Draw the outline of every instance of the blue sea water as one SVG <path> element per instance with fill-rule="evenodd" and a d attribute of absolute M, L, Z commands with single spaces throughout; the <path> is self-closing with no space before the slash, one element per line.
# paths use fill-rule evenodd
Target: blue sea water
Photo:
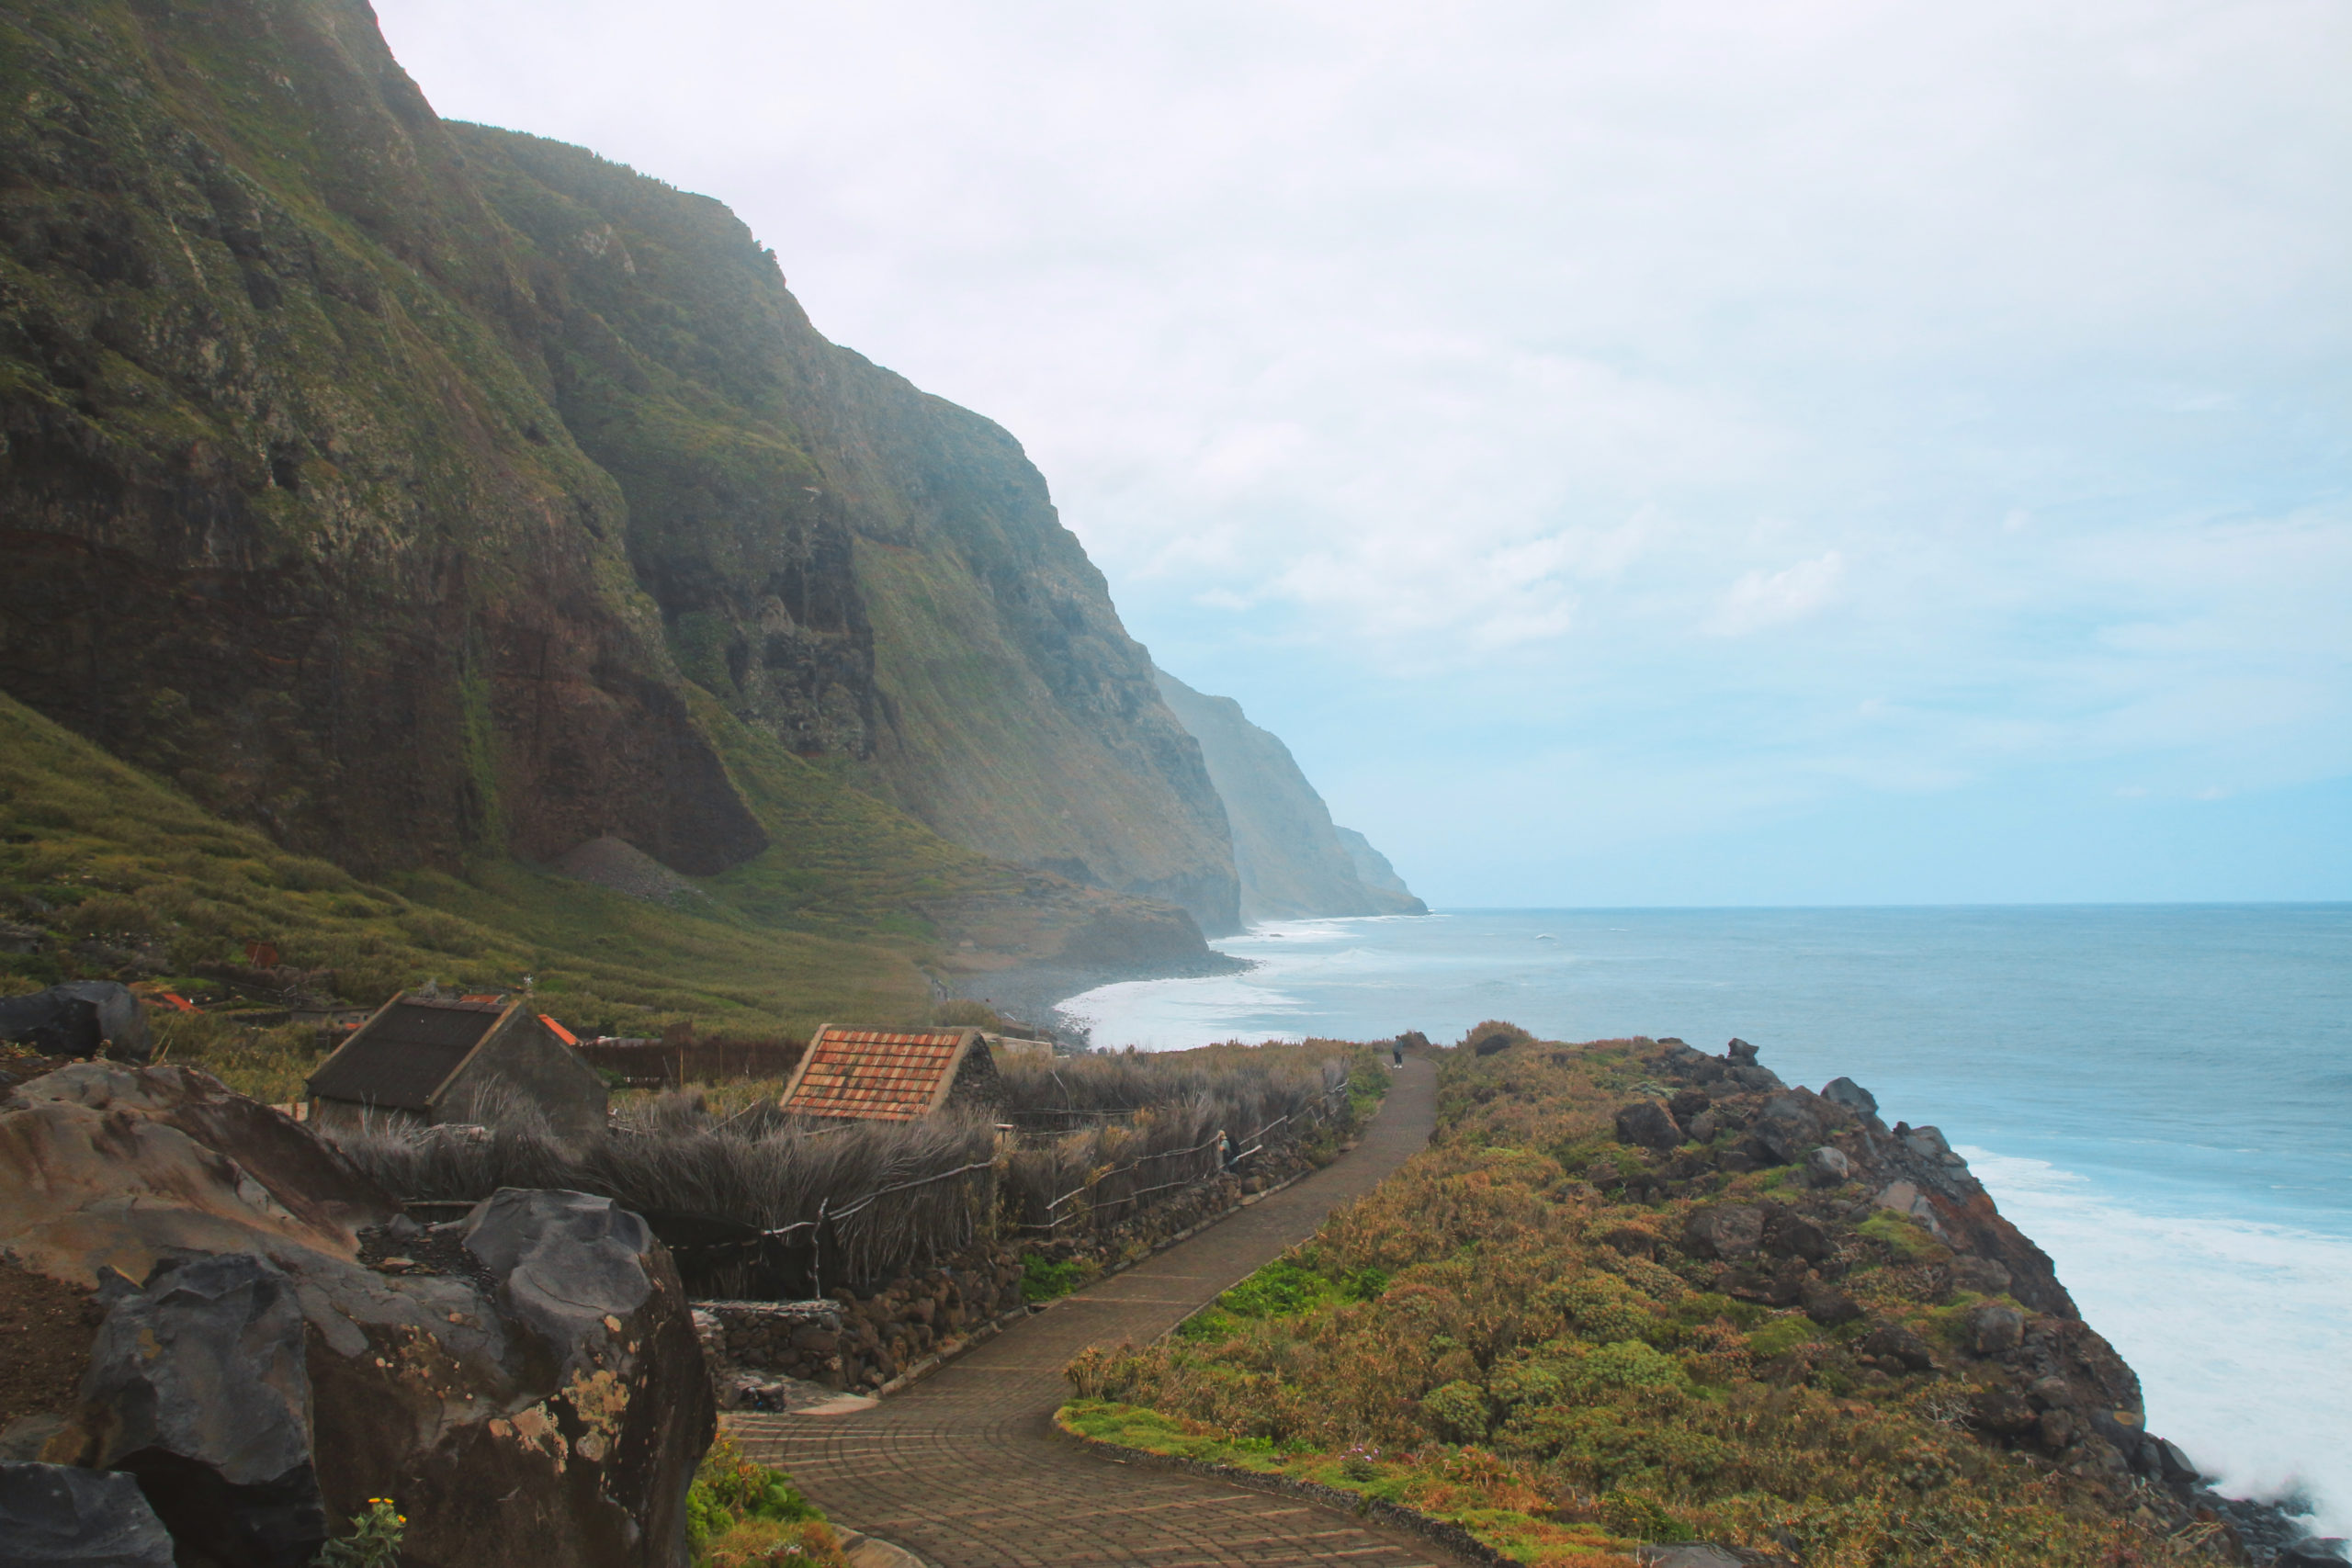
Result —
<path fill-rule="evenodd" d="M 1554 1039 L 1676 1035 L 1709 1051 L 1739 1035 L 1792 1084 L 1850 1076 L 1877 1094 L 1884 1118 L 1939 1126 L 2013 1220 L 2049 1252 L 2085 1314 L 2143 1375 L 2151 1426 L 2244 1495 L 2303 1490 L 2327 1534 L 2352 1529 L 2352 905 L 1779 909 L 1446 911 L 1431 917 L 1274 922 L 1215 945 L 1258 965 L 1243 975 L 1106 986 L 1062 1004 L 1101 1045 L 1169 1049 L 1223 1039 L 1384 1038 L 1410 1028 L 1449 1043 L 1479 1021 L 1499 1017 Z"/>

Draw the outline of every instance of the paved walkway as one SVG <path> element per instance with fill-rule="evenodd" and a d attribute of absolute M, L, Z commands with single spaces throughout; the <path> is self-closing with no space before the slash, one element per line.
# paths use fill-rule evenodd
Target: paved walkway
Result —
<path fill-rule="evenodd" d="M 727 1424 L 752 1458 L 789 1470 L 798 1486 L 839 1522 L 911 1550 L 937 1568 L 1034 1568 L 1069 1564 L 1193 1565 L 1331 1563 L 1370 1568 L 1427 1568 L 1440 1561 L 1428 1545 L 1379 1531 L 1340 1512 L 1189 1474 L 1121 1463 L 1057 1432 L 1049 1417 L 1069 1394 L 1060 1369 L 1087 1345 L 1150 1338 L 1317 1229 L 1329 1211 L 1367 1191 L 1426 1142 L 1434 1121 L 1434 1068 L 1429 1061 L 1411 1058 L 1355 1150 L 1323 1169 L 1144 1262 L 1014 1325 L 892 1400 L 850 1416 L 735 1414 Z"/>

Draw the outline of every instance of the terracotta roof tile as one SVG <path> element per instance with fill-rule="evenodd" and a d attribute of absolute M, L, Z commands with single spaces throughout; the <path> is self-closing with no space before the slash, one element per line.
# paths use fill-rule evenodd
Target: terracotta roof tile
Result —
<path fill-rule="evenodd" d="M 962 1030 L 897 1032 L 826 1028 L 811 1043 L 805 1064 L 782 1107 L 789 1114 L 890 1120 L 914 1120 L 928 1113 L 959 1064 L 971 1032 Z"/>

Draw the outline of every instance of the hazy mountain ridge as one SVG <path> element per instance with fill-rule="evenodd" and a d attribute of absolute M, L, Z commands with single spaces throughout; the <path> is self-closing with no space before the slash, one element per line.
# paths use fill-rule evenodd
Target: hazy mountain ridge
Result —
<path fill-rule="evenodd" d="M 1391 865 L 1360 833 L 1335 826 L 1326 805 L 1281 739 L 1253 724 L 1234 699 L 1203 694 L 1164 671 L 1154 671 L 1163 700 L 1198 742 L 1231 826 L 1234 863 L 1239 879 L 1241 916 L 1248 920 L 1397 914 L 1427 914 L 1427 906 L 1411 893 Z"/>
<path fill-rule="evenodd" d="M 284 845 L 374 875 L 514 856 L 542 863 L 607 833 L 699 877 L 774 861 L 776 842 L 695 687 L 751 729 L 985 855 L 1182 905 L 1207 930 L 1232 929 L 1238 897 L 1222 811 L 1193 740 L 1166 710 L 1093 566 L 1054 515 L 1043 481 L 1005 432 L 822 340 L 786 291 L 775 260 L 725 209 L 559 143 L 437 120 L 356 0 L 232 0 L 204 8 L 36 3 L 0 23 L 0 688 Z M 1021 879 L 958 874 L 938 895 Z"/>

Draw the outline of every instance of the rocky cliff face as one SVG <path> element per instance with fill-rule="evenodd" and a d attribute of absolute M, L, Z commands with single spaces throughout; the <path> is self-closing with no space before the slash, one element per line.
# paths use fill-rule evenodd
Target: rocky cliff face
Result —
<path fill-rule="evenodd" d="M 962 844 L 1097 886 L 1174 899 L 1212 931 L 1232 925 L 1238 895 L 1219 807 L 1194 746 L 1156 698 L 1148 663 L 1012 437 L 817 336 L 767 254 L 725 209 L 556 143 L 440 121 L 391 58 L 359 0 L 228 0 L 200 8 L 35 0 L 0 20 L 0 687 L 288 845 L 370 873 L 510 852 L 542 862 L 607 833 L 694 875 L 743 863 L 769 842 L 689 698 L 690 682 L 801 756 L 821 758 Z"/>
<path fill-rule="evenodd" d="M 1334 826 L 1327 807 L 1279 738 L 1250 722 L 1238 703 L 1228 698 L 1204 695 L 1162 671 L 1154 671 L 1162 698 L 1199 745 L 1231 827 L 1234 862 L 1239 880 L 1241 914 L 1247 919 L 1427 913 L 1427 908 L 1362 835 Z"/>

